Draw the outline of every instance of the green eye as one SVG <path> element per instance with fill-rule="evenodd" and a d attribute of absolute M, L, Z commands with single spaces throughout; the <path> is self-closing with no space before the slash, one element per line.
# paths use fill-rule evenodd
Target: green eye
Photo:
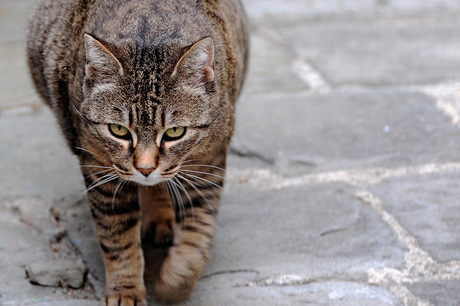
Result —
<path fill-rule="evenodd" d="M 174 127 L 167 130 L 166 131 L 163 137 L 164 140 L 167 141 L 171 141 L 179 139 L 185 135 L 186 129 L 185 127 Z"/>
<path fill-rule="evenodd" d="M 125 127 L 120 125 L 114 124 L 109 124 L 109 130 L 113 136 L 124 139 L 131 139 L 131 136 L 129 130 Z"/>

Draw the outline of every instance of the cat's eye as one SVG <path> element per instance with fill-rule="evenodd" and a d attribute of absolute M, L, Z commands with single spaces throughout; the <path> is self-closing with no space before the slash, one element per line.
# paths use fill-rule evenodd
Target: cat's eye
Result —
<path fill-rule="evenodd" d="M 181 138 L 185 135 L 186 129 L 185 127 L 174 127 L 167 130 L 166 131 L 163 136 L 163 139 L 166 141 L 170 141 L 177 140 Z"/>
<path fill-rule="evenodd" d="M 131 139 L 131 135 L 128 129 L 125 127 L 121 125 L 113 124 L 109 124 L 109 130 L 114 137 L 115 135 L 115 137 L 128 140 Z"/>

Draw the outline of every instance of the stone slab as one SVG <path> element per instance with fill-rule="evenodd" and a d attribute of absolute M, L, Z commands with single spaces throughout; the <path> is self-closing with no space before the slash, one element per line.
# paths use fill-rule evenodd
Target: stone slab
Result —
<path fill-rule="evenodd" d="M 0 190 L 2 197 L 15 197 L 38 196 L 49 201 L 70 195 L 74 195 L 83 190 L 83 184 L 77 160 L 71 153 L 57 126 L 56 120 L 50 110 L 45 107 L 26 109 L 26 113 L 7 112 L 0 115 L 0 129 L 7 132 L 3 133 L 0 144 L 0 170 L 7 179 L 1 181 Z"/>
<path fill-rule="evenodd" d="M 244 93 L 248 94 L 274 92 L 307 90 L 309 87 L 301 82 L 299 78 L 293 73 L 292 66 L 296 59 L 291 50 L 282 45 L 277 44 L 263 36 L 253 32 L 250 38 L 250 63 L 248 72 L 247 81 L 244 86 Z"/>
<path fill-rule="evenodd" d="M 51 231 L 58 225 L 52 223 L 49 217 L 50 203 L 41 199 L 32 197 L 24 198 L 7 199 L 2 197 L 0 201 L 0 299 L 0 305 L 25 305 L 55 302 L 60 301 L 61 305 L 67 305 L 66 301 L 92 296 L 91 290 L 87 288 L 80 292 L 76 292 L 66 291 L 60 288 L 52 288 L 32 285 L 26 277 L 25 269 L 27 265 L 42 261 L 53 261 L 57 269 L 62 268 L 56 259 L 65 259 L 67 255 L 72 262 L 76 258 L 63 252 L 58 247 L 52 248 L 50 244 Z M 77 305 L 77 301 L 68 305 Z"/>
<path fill-rule="evenodd" d="M 275 191 L 266 191 L 250 189 L 242 185 L 229 186 L 224 196 L 219 215 L 218 226 L 211 261 L 204 274 L 215 273 L 222 271 L 232 271 L 247 270 L 259 272 L 253 281 L 285 274 L 299 274 L 315 279 L 326 277 L 352 277 L 367 279 L 367 270 L 372 267 L 392 266 L 397 268 L 404 266 L 404 254 L 405 248 L 401 246 L 395 235 L 371 208 L 364 205 L 354 197 L 353 189 L 345 185 L 338 184 L 324 185 L 313 185 L 301 188 L 291 188 Z"/>
<path fill-rule="evenodd" d="M 278 31 L 279 39 L 287 46 L 293 49 L 295 53 L 317 68 L 327 81 L 334 86 L 341 86 L 353 84 L 358 84 L 370 86 L 435 83 L 460 78 L 460 73 L 457 68 L 460 64 L 460 42 L 452 38 L 460 35 L 460 22 L 456 14 L 434 18 L 422 14 L 408 17 L 367 18 L 363 20 L 331 20 L 327 22 L 320 21 L 288 23 L 284 26 L 277 25 L 274 31 Z"/>
<path fill-rule="evenodd" d="M 460 9 L 460 4 L 454 0 L 443 0 L 439 1 L 423 0 L 418 1 L 406 0 L 395 1 L 385 0 L 366 0 L 354 1 L 332 0 L 325 1 L 321 0 L 287 0 L 283 1 L 271 0 L 241 0 L 246 8 L 247 13 L 252 20 L 270 25 L 275 20 L 297 20 L 295 21 L 317 18 L 321 16 L 366 15 L 378 13 L 399 14 L 404 14 L 411 13 L 415 15 L 436 11 L 446 12 Z"/>
<path fill-rule="evenodd" d="M 88 279 L 92 286 L 98 298 L 103 298 L 105 293 L 105 269 L 102 252 L 95 231 L 89 207 L 89 203 L 84 194 L 78 200 L 72 197 L 69 197 L 62 201 L 55 209 L 59 211 L 62 215 L 64 219 L 63 221 L 66 225 L 68 236 L 72 244 L 78 251 L 81 255 L 89 271 L 90 275 Z"/>
<path fill-rule="evenodd" d="M 351 305 L 373 305 L 377 306 L 384 305 L 404 305 L 401 301 L 386 289 L 372 286 L 361 283 L 342 281 L 335 281 L 315 282 L 310 284 L 298 286 L 285 286 L 263 287 L 252 286 L 246 287 L 235 281 L 231 275 L 220 275 L 207 280 L 200 281 L 196 288 L 196 292 L 188 302 L 182 305 L 284 305 Z"/>
<path fill-rule="evenodd" d="M 458 192 L 460 188 L 460 174 L 437 174 L 428 176 L 414 176 L 386 181 L 372 188 L 372 192 L 381 198 L 385 207 L 417 241 L 422 249 L 427 251 L 436 261 L 441 262 L 460 260 L 460 225 L 458 221 L 460 217 L 460 203 L 458 199 Z"/>
<path fill-rule="evenodd" d="M 442 305 L 457 306 L 460 298 L 459 290 L 460 286 L 460 280 L 453 280 L 451 281 L 429 282 L 422 282 L 413 284 L 408 286 L 413 294 L 434 305 Z"/>
<path fill-rule="evenodd" d="M 357 89 L 342 90 L 323 95 L 294 94 L 281 96 L 275 95 L 254 96 L 244 97 L 237 106 L 236 130 L 232 146 L 236 148 L 247 147 L 269 160 L 274 160 L 276 168 L 283 174 L 298 174 L 302 172 L 308 172 L 359 167 L 393 167 L 460 160 L 460 134 L 457 128 L 451 125 L 448 118 L 436 108 L 434 101 L 427 97 L 410 91 L 390 89 L 377 90 Z"/>
<path fill-rule="evenodd" d="M 35 1 L 33 0 L 0 0 L 0 44 L 3 43 L 17 41 L 25 39 L 26 23 L 28 13 L 30 9 Z"/>
<path fill-rule="evenodd" d="M 0 111 L 10 110 L 15 108 L 24 107 L 37 107 L 40 105 L 40 101 L 38 97 L 35 93 L 29 74 L 28 68 L 26 62 L 25 45 L 21 42 L 5 44 L 0 44 Z"/>

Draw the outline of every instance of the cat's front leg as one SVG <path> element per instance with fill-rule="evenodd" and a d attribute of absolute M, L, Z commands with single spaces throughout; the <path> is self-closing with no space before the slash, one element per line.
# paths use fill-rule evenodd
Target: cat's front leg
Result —
<path fill-rule="evenodd" d="M 135 187 L 125 186 L 121 191 L 117 189 L 118 178 L 94 188 L 91 186 L 97 186 L 99 177 L 92 175 L 88 175 L 86 181 L 89 190 L 88 195 L 95 228 L 103 254 L 106 272 L 106 297 L 102 304 L 109 305 L 146 305 L 144 281 L 143 283 L 144 261 L 141 247 L 140 232 L 141 228 L 140 211 L 138 202 L 137 191 Z"/>

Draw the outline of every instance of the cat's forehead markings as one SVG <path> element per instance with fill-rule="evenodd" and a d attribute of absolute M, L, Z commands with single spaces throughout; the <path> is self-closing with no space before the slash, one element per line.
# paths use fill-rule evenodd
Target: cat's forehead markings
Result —
<path fill-rule="evenodd" d="M 165 128 L 165 113 L 163 109 L 161 112 L 161 124 L 162 128 Z"/>
<path fill-rule="evenodd" d="M 137 119 L 136 104 L 132 104 L 129 113 L 129 126 L 133 127 L 131 126 L 137 125 Z"/>
<path fill-rule="evenodd" d="M 160 110 L 156 104 L 146 103 L 136 103 L 131 105 L 129 116 L 129 122 L 130 126 L 136 126 L 140 125 L 149 126 L 154 126 L 157 121 L 157 112 Z"/>

